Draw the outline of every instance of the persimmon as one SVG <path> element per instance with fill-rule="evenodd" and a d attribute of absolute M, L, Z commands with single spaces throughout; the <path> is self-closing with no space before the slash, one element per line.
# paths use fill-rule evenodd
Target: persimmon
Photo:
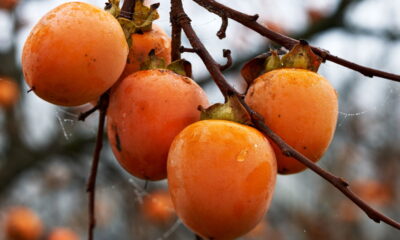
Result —
<path fill-rule="evenodd" d="M 0 107 L 7 108 L 9 108 L 15 105 L 19 98 L 19 88 L 16 82 L 11 80 L 11 79 L 3 77 L 0 77 Z"/>
<path fill-rule="evenodd" d="M 166 164 L 169 147 L 174 137 L 189 124 L 199 120 L 200 114 L 197 109 L 199 105 L 208 106 L 208 101 L 206 95 L 202 89 L 191 79 L 177 74 L 169 70 L 158 69 L 135 72 L 118 83 L 111 91 L 110 102 L 107 114 L 108 121 L 107 126 L 108 138 L 114 154 L 121 165 L 134 176 L 149 180 L 160 180 L 166 178 Z"/>
<path fill-rule="evenodd" d="M 34 211 L 29 208 L 22 206 L 17 206 L 19 207 L 14 207 L 10 209 L 6 214 L 5 225 L 5 235 L 8 240 L 37 240 L 41 237 L 43 229 L 42 223 L 40 219 Z"/>
<path fill-rule="evenodd" d="M 145 218 L 151 222 L 157 224 L 165 224 L 171 221 L 175 215 L 175 211 L 172 202 L 171 198 L 168 191 L 160 190 L 151 193 L 144 197 L 142 206 L 142 212 Z"/>
<path fill-rule="evenodd" d="M 230 121 L 220 120 L 202 120 L 190 125 L 177 135 L 171 146 L 168 157 L 168 179 L 169 189 L 177 214 L 190 229 L 207 239 L 233 239 L 242 235 L 249 231 L 261 221 L 271 202 L 277 174 L 276 160 L 273 150 L 268 141 L 259 131 L 251 127 Z"/>
<path fill-rule="evenodd" d="M 171 38 L 158 26 L 152 23 L 152 30 L 146 32 L 140 33 L 135 33 L 131 35 L 131 46 L 129 50 L 128 59 L 123 73 L 121 77 L 123 78 L 141 69 L 141 64 L 147 60 L 150 50 L 154 50 L 155 55 L 159 58 L 164 60 L 167 65 L 171 63 Z"/>
<path fill-rule="evenodd" d="M 262 115 L 265 119 L 265 123 L 287 143 L 301 153 L 310 159 L 315 162 L 319 160 L 327 149 L 333 137 L 336 125 L 338 113 L 338 103 L 336 91 L 326 79 L 317 73 L 305 69 L 289 68 L 282 68 L 265 73 L 256 79 L 250 87 L 246 95 L 245 99 L 249 106 Z M 278 173 L 287 174 L 299 172 L 307 168 L 296 160 L 292 158 L 285 156 L 279 148 L 274 144 L 272 144 L 276 154 L 278 165 Z"/>
<path fill-rule="evenodd" d="M 49 233 L 48 240 L 78 240 L 80 239 L 78 235 L 73 231 L 71 229 L 62 227 L 57 227 L 59 228 L 55 228 L 50 234 Z"/>
<path fill-rule="evenodd" d="M 28 84 L 37 95 L 47 101 L 58 105 L 71 106 L 80 105 L 96 99 L 116 82 L 124 69 L 128 53 L 128 47 L 124 33 L 118 21 L 109 13 L 86 3 L 76 2 L 68 2 L 57 7 L 46 14 L 36 25 L 31 32 L 24 45 L 22 56 L 22 63 L 25 79 Z"/>

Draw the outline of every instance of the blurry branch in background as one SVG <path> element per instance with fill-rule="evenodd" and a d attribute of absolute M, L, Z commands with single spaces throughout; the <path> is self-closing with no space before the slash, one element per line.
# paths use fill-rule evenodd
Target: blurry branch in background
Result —
<path fill-rule="evenodd" d="M 229 85 L 222 73 L 219 66 L 211 56 L 198 37 L 191 25 L 191 21 L 184 11 L 181 0 L 171 0 L 171 12 L 173 21 L 172 24 L 178 24 L 184 32 L 193 48 L 197 50 L 196 54 L 201 58 L 226 100 L 229 98 L 236 98 L 245 109 L 250 116 L 254 126 L 270 139 L 274 141 L 285 155 L 294 158 L 303 164 L 333 185 L 368 215 L 373 221 L 378 222 L 382 221 L 395 228 L 400 229 L 400 223 L 397 222 L 374 209 L 361 199 L 349 188 L 349 184 L 344 180 L 319 167 L 310 160 L 290 146 L 267 126 L 266 126 L 262 117 L 249 107 L 244 100 L 242 95 Z M 250 16 L 229 8 L 212 0 L 194 0 L 206 9 L 219 15 L 233 19 L 260 33 L 264 33 L 266 37 L 271 38 L 277 42 L 287 47 L 298 42 L 298 41 L 267 29 L 256 22 L 258 15 Z M 400 81 L 400 76 L 360 66 L 354 63 L 349 62 L 343 66 L 349 65 L 351 69 L 360 71 L 365 74 L 367 73 L 379 76 L 397 77 Z M 320 53 L 324 53 L 326 60 L 330 55 L 326 51 L 318 50 Z M 342 63 L 347 61 L 334 56 Z M 174 40 L 174 42 L 180 42 L 180 40 Z"/>
<path fill-rule="evenodd" d="M 395 41 L 400 39 L 400 34 L 394 31 L 386 30 L 382 31 L 378 31 L 367 29 L 362 28 L 348 24 L 345 20 L 346 12 L 351 8 L 353 3 L 360 2 L 356 0 L 341 0 L 336 8 L 334 12 L 327 16 L 322 16 L 318 21 L 314 21 L 310 22 L 309 26 L 303 31 L 299 33 L 289 34 L 295 39 L 311 39 L 316 36 L 328 31 L 336 28 L 344 31 L 350 34 L 360 34 L 368 36 L 373 36 L 385 39 L 391 41 Z M 232 65 L 226 72 L 227 73 L 238 71 L 241 66 L 250 59 L 254 58 L 254 54 L 240 53 L 234 61 Z M 209 75 L 203 77 L 195 80 L 201 85 L 204 85 L 212 80 Z M 259 53 L 268 51 L 272 47 L 271 43 L 266 43 L 265 46 L 260 47 L 256 52 Z"/>

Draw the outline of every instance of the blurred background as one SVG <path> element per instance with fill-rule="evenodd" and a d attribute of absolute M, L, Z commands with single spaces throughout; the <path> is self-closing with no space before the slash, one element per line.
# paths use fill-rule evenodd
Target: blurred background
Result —
<path fill-rule="evenodd" d="M 66 1 L 56 0 L 0 0 L 0 79 L 0 154 L 0 239 L 6 239 L 6 222 L 12 219 L 14 226 L 23 225 L 31 236 L 40 235 L 40 239 L 85 239 L 87 230 L 87 195 L 85 191 L 85 184 L 90 168 L 97 126 L 97 112 L 83 122 L 77 120 L 79 113 L 88 110 L 90 106 L 71 108 L 57 107 L 41 100 L 33 93 L 29 93 L 21 72 L 20 56 L 24 41 L 35 23 L 48 11 Z M 339 119 L 334 140 L 326 155 L 318 164 L 331 172 L 348 180 L 356 193 L 373 206 L 394 219 L 400 220 L 400 84 L 377 78 L 368 78 L 343 67 L 328 62 L 321 67 L 319 73 L 329 79 L 339 93 Z M 219 0 L 238 10 L 251 14 L 259 13 L 259 22 L 274 30 L 296 38 L 306 39 L 312 44 L 328 50 L 333 54 L 364 65 L 400 74 L 400 14 L 400 1 L 386 0 L 262 0 L 235 1 Z M 264 220 L 250 233 L 241 239 L 356 240 L 391 240 L 400 239 L 400 232 L 384 224 L 376 224 L 337 190 L 308 169 L 297 175 L 279 176 L 272 205 Z M 121 240 L 194 239 L 194 235 L 176 218 L 166 192 L 167 186 L 166 181 L 147 183 L 129 175 L 116 163 L 109 146 L 105 144 L 101 157 L 96 193 L 97 226 L 95 240 L 117 239 Z M 190 1 L 184 1 L 186 11 L 193 20 L 192 24 L 203 42 L 218 61 L 223 65 L 222 48 L 231 49 L 234 65 L 224 73 L 234 86 L 242 90 L 244 86 L 239 73 L 242 63 L 276 45 L 230 20 L 226 39 L 220 41 L 215 35 L 222 21 Z M 224 100 L 198 57 L 194 54 L 186 53 L 182 56 L 192 62 L 195 80 L 206 90 L 212 103 Z M 169 1 L 160 0 L 160 19 L 155 22 L 169 32 Z M 84 1 L 102 8 L 105 0 L 88 0 Z M 189 47 L 188 41 L 184 40 L 184 46 Z"/>

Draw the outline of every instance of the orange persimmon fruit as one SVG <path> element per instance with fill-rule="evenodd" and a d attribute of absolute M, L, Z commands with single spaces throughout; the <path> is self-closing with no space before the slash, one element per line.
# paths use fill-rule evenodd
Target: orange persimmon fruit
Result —
<path fill-rule="evenodd" d="M 338 101 L 336 91 L 327 80 L 317 73 L 305 69 L 289 68 L 283 68 L 268 72 L 260 76 L 253 82 L 248 91 L 245 99 L 249 106 L 264 117 L 265 123 L 287 143 L 291 146 L 314 162 L 318 161 L 327 149 L 332 139 L 336 126 L 338 111 Z M 278 172 L 282 174 L 287 174 L 299 172 L 307 168 L 296 160 L 292 158 L 285 156 L 279 148 L 274 144 L 272 144 L 276 154 L 278 166 Z"/>
<path fill-rule="evenodd" d="M 118 21 L 109 13 L 87 3 L 75 2 L 68 2 L 57 7 L 46 14 L 37 24 L 31 32 L 24 45 L 22 56 L 22 63 L 25 80 L 35 93 L 44 100 L 58 105 L 69 106 L 80 105 L 96 99 L 116 82 L 124 69 L 128 53 L 128 47 L 124 33 Z"/>
<path fill-rule="evenodd" d="M 71 229 L 62 227 L 58 227 L 51 231 L 51 232 L 48 237 L 48 240 L 78 240 L 80 239 L 78 235 L 73 231 Z"/>
<path fill-rule="evenodd" d="M 13 240 L 37 240 L 41 237 L 43 229 L 42 222 L 35 212 L 29 208 L 22 206 L 17 206 L 19 207 L 14 207 L 10 209 L 6 214 L 5 225 L 5 231 L 6 239 Z"/>
<path fill-rule="evenodd" d="M 166 166 L 168 151 L 173 138 L 188 125 L 200 119 L 200 113 L 197 109 L 199 105 L 207 108 L 208 102 L 205 92 L 191 79 L 177 74 L 169 70 L 161 69 L 154 69 L 135 72 L 118 83 L 111 91 L 110 102 L 107 114 L 107 128 L 108 138 L 114 154 L 121 165 L 134 176 L 148 180 L 160 180 L 166 178 Z"/>
<path fill-rule="evenodd" d="M 190 229 L 206 239 L 233 239 L 242 235 L 254 228 L 262 219 L 271 201 L 276 180 L 277 170 L 275 155 L 272 148 L 264 135 L 254 128 L 234 122 L 222 120 L 202 120 L 190 125 L 177 135 L 171 146 L 168 157 L 168 181 L 170 194 L 177 214 Z"/>
<path fill-rule="evenodd" d="M 141 70 L 141 64 L 147 60 L 150 50 L 154 50 L 155 56 L 164 60 L 167 65 L 171 63 L 171 38 L 158 26 L 152 23 L 152 30 L 146 32 L 140 33 L 133 33 L 131 36 L 131 46 L 129 50 L 128 58 L 127 63 L 123 72 L 121 78 L 123 78 L 137 71 Z"/>
<path fill-rule="evenodd" d="M 11 80 L 11 79 L 4 77 L 0 77 L 0 107 L 5 108 L 10 108 L 15 105 L 19 98 L 19 88 L 16 82 Z"/>
<path fill-rule="evenodd" d="M 157 224 L 164 224 L 168 223 L 174 218 L 175 212 L 169 192 L 164 190 L 159 190 L 154 192 L 153 192 L 148 195 L 144 197 L 142 206 L 142 212 L 145 218 L 151 222 Z"/>

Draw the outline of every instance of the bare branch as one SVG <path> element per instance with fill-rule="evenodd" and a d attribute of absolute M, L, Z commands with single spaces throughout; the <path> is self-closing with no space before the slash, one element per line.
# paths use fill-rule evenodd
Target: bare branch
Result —
<path fill-rule="evenodd" d="M 92 165 L 90 175 L 87 184 L 86 190 L 89 196 L 89 226 L 88 239 L 91 240 L 93 239 L 93 234 L 96 223 L 95 216 L 95 187 L 98 167 L 100 158 L 100 153 L 103 145 L 104 125 L 106 116 L 106 112 L 108 107 L 109 101 L 109 90 L 100 97 L 99 104 L 99 109 L 100 113 L 99 118 L 99 122 L 96 141 L 96 145 L 93 157 Z"/>
<path fill-rule="evenodd" d="M 226 64 L 221 66 L 220 64 L 220 70 L 223 71 L 224 71 L 232 66 L 233 62 L 232 56 L 231 55 L 231 51 L 228 49 L 223 49 L 223 57 L 227 58 L 227 60 Z"/>
<path fill-rule="evenodd" d="M 290 49 L 300 41 L 297 40 L 271 30 L 258 23 L 252 19 L 250 19 L 248 15 L 228 7 L 213 0 L 192 0 L 209 11 L 214 13 L 220 16 L 225 16 L 232 19 L 253 30 L 265 37 L 283 46 L 288 49 Z M 331 54 L 326 50 L 311 46 L 313 51 L 325 60 L 329 60 L 345 67 L 351 69 L 369 77 L 379 77 L 395 81 L 400 83 L 400 75 L 394 74 L 363 66 L 344 59 Z"/>
<path fill-rule="evenodd" d="M 176 16 L 181 19 L 177 22 L 182 28 L 192 46 L 197 50 L 196 52 L 203 61 L 214 80 L 226 99 L 230 95 L 237 95 L 241 103 L 251 116 L 254 126 L 265 135 L 274 141 L 287 156 L 290 156 L 296 159 L 333 185 L 358 206 L 373 220 L 376 222 L 382 221 L 400 230 L 400 223 L 397 222 L 372 208 L 355 194 L 350 189 L 348 183 L 341 178 L 337 177 L 325 170 L 319 167 L 313 162 L 297 151 L 286 143 L 265 124 L 261 116 L 249 107 L 239 93 L 235 89 L 230 86 L 224 77 L 218 65 L 208 52 L 194 31 L 190 23 L 190 19 L 186 15 L 183 9 L 181 0 L 171 0 L 171 5 L 176 11 Z M 254 20 L 250 21 L 247 15 L 228 8 L 211 0 L 193 0 L 213 12 L 226 11 L 228 17 L 231 17 L 234 13 L 244 18 L 247 25 L 251 23 L 257 24 Z M 291 45 L 298 40 L 293 40 L 285 36 L 271 31 L 275 37 L 275 33 L 284 40 L 290 39 L 286 44 Z M 263 30 L 265 28 L 258 24 Z"/>
<path fill-rule="evenodd" d="M 218 39 L 222 39 L 226 37 L 226 32 L 228 25 L 228 19 L 224 14 L 222 17 L 221 15 L 222 22 L 221 26 L 219 30 L 216 35 L 220 38 Z"/>

